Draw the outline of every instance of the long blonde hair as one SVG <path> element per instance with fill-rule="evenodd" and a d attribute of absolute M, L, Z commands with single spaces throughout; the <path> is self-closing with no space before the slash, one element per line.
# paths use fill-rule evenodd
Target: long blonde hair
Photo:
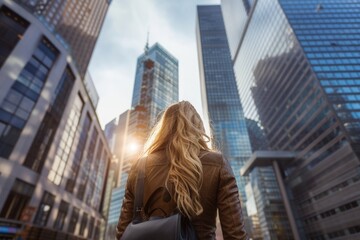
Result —
<path fill-rule="evenodd" d="M 188 101 L 183 101 L 178 103 L 174 104 L 167 108 L 158 122 L 153 129 L 151 134 L 145 145 L 145 154 L 147 155 L 161 150 L 165 150 L 166 155 L 170 162 L 170 169 L 165 184 L 168 189 L 170 183 L 174 188 L 174 199 L 180 212 L 184 214 L 190 218 L 199 215 L 203 212 L 203 208 L 200 202 L 200 198 L 199 191 L 202 184 L 203 176 L 203 170 L 199 155 L 201 150 L 209 151 L 210 149 L 207 144 L 210 139 L 206 134 L 204 128 L 203 123 L 199 115 L 193 106 Z"/>

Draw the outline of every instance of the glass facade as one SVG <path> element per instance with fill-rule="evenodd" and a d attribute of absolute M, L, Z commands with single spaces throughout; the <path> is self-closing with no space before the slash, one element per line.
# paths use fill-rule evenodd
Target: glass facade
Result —
<path fill-rule="evenodd" d="M 202 99 L 208 110 L 208 115 L 212 129 L 214 144 L 223 154 L 226 159 L 229 160 L 235 174 L 240 193 L 244 213 L 246 214 L 246 200 L 245 187 L 248 181 L 248 177 L 240 177 L 240 169 L 251 154 L 251 150 L 250 143 L 243 112 L 237 88 L 234 72 L 232 66 L 231 57 L 220 6 L 198 6 L 197 11 L 198 17 L 197 34 L 200 68 Z"/>
<path fill-rule="evenodd" d="M 279 189 L 272 167 L 257 167 L 251 172 L 250 177 L 251 188 L 253 189 L 253 193 L 258 216 L 261 234 L 262 239 L 274 239 L 272 240 L 280 239 L 293 239 L 292 233 L 281 195 Z"/>
<path fill-rule="evenodd" d="M 80 176 L 79 185 L 77 193 L 77 197 L 81 200 L 83 200 L 85 195 L 85 192 L 87 188 L 90 177 L 91 172 L 91 168 L 94 163 L 95 147 L 97 143 L 99 134 L 96 128 L 94 126 L 88 147 L 87 151 L 87 155 L 83 161 L 84 161 L 81 168 L 80 169 Z"/>
<path fill-rule="evenodd" d="M 123 118 L 123 123 L 128 124 L 128 128 L 125 134 L 126 135 L 125 142 L 120 135 L 118 140 L 124 147 L 120 147 L 121 151 L 120 166 L 121 171 L 120 176 L 120 181 L 119 185 L 122 189 L 122 193 L 124 193 L 129 170 L 132 162 L 138 155 L 141 151 L 151 129 L 157 121 L 162 111 L 170 105 L 178 101 L 178 60 L 165 49 L 158 42 L 149 48 L 147 44 L 144 53 L 138 58 L 137 62 L 135 80 L 132 101 L 132 108 L 129 114 L 129 118 Z M 136 148 L 136 151 L 128 151 L 131 145 Z"/>
<path fill-rule="evenodd" d="M 78 142 L 74 154 L 71 159 L 69 159 L 67 163 L 67 167 L 64 175 L 66 179 L 66 184 L 65 189 L 70 192 L 73 192 L 76 182 L 80 167 L 83 158 L 83 154 L 85 151 L 85 146 L 89 132 L 90 127 L 91 123 L 91 119 L 88 113 L 87 113 L 84 121 L 78 136 L 75 135 L 75 139 L 78 139 Z"/>
<path fill-rule="evenodd" d="M 239 42 L 238 54 L 234 56 L 233 61 L 245 117 L 254 121 L 264 130 L 270 149 L 296 151 L 297 157 L 293 162 L 283 165 L 285 181 L 301 237 L 305 239 L 326 239 L 338 237 L 356 237 L 355 229 L 359 221 L 357 203 L 360 197 L 355 185 L 360 174 L 359 159 L 359 95 L 359 66 L 358 41 L 360 34 L 357 27 L 360 20 L 359 8 L 360 2 L 348 0 L 326 0 L 321 2 L 313 0 L 300 1 L 292 0 L 257 0 L 251 10 L 252 14 L 243 16 L 246 20 L 246 27 Z M 350 194 L 348 198 L 343 198 L 344 194 Z M 232 13 L 224 11 L 224 15 Z M 231 28 L 231 22 L 226 25 Z"/>
<path fill-rule="evenodd" d="M 154 125 L 158 118 L 159 113 L 165 109 L 169 105 L 178 101 L 178 94 L 179 90 L 178 83 L 178 60 L 174 57 L 158 43 L 155 43 L 152 47 L 148 48 L 146 45 L 145 53 L 140 56 L 137 61 L 135 80 L 132 101 L 132 107 L 133 109 L 140 105 L 147 109 L 148 128 Z M 147 99 L 144 99 L 144 95 L 148 95 Z"/>
<path fill-rule="evenodd" d="M 81 114 L 83 106 L 83 101 L 80 95 L 77 95 L 66 125 L 61 141 L 58 147 L 52 167 L 48 176 L 48 179 L 56 185 L 60 185 L 62 181 L 65 170 L 68 160 L 72 155 L 71 153 L 75 151 L 73 144 L 80 119 Z"/>
<path fill-rule="evenodd" d="M 359 28 L 360 16 L 359 11 L 360 3 L 356 1 L 322 1 L 318 3 L 315 1 L 307 1 L 307 4 L 299 4 L 294 1 L 280 1 L 281 5 L 284 10 L 293 29 L 320 83 L 323 88 L 332 107 L 353 143 L 360 144 L 360 45 L 360 32 Z"/>
<path fill-rule="evenodd" d="M 40 42 L 32 57 L 21 72 L 4 99 L 0 106 L 0 157 L 8 158 L 12 151 L 39 97 L 47 79 L 48 74 L 58 54 L 58 51 L 47 39 L 43 38 Z"/>
<path fill-rule="evenodd" d="M 96 185 L 97 178 L 96 180 L 98 169 L 99 171 L 99 166 L 101 159 L 102 153 L 104 149 L 104 145 L 102 141 L 99 141 L 97 146 L 94 164 L 93 163 L 92 169 L 89 180 L 90 180 L 89 185 L 89 187 L 90 191 L 87 191 L 86 195 L 85 193 L 85 200 L 88 205 L 95 206 L 95 199 L 93 198 L 94 194 L 94 190 Z"/>
<path fill-rule="evenodd" d="M 121 209 L 122 208 L 118 207 L 122 205 L 124 193 L 122 188 L 118 187 L 120 188 L 114 188 L 112 189 L 111 200 L 108 218 L 107 233 L 107 235 L 106 235 L 108 239 L 114 239 L 116 236 L 116 228 L 119 218 Z"/>
<path fill-rule="evenodd" d="M 101 158 L 97 159 L 98 163 L 99 164 L 95 164 L 95 168 L 94 168 L 92 176 L 92 179 L 94 186 L 93 190 L 92 188 L 93 194 L 91 201 L 91 206 L 95 209 L 99 210 L 102 209 L 102 200 L 103 195 L 104 183 L 106 182 L 105 175 L 107 169 L 105 168 L 106 166 L 107 161 L 110 162 L 108 153 L 107 153 L 104 148 L 101 154 Z"/>
<path fill-rule="evenodd" d="M 28 167 L 36 172 L 40 173 L 45 162 L 48 153 L 51 146 L 58 127 L 63 113 L 72 89 L 75 79 L 75 77 L 68 66 L 62 76 L 53 96 L 54 96 L 39 128 L 28 153 L 24 163 L 24 166 Z"/>

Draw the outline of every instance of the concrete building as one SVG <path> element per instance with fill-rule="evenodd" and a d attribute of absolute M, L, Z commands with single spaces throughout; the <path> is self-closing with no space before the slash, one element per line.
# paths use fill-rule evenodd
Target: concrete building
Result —
<path fill-rule="evenodd" d="M 77 66 L 65 43 L 34 13 L 25 8 L 22 1 L 0 0 L 0 24 L 1 28 L 0 49 L 0 190 L 0 239 L 13 239 L 14 235 L 21 235 L 23 239 L 101 239 L 101 229 L 106 224 L 104 212 L 108 204 L 105 197 L 107 180 L 111 154 L 97 117 L 95 110 L 96 103 L 89 93 Z M 88 49 L 91 55 L 92 49 Z"/>

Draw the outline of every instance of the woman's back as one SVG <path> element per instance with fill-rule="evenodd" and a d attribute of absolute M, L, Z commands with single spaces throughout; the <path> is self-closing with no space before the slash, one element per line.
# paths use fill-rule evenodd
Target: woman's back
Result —
<path fill-rule="evenodd" d="M 201 117 L 188 101 L 183 101 L 172 105 L 167 108 L 153 129 L 145 145 L 143 157 L 138 161 L 145 161 L 144 202 L 145 213 L 150 217 L 157 216 L 169 216 L 175 209 L 191 220 L 200 239 L 215 239 L 216 216 L 218 208 L 224 239 L 246 239 L 238 191 L 234 175 L 228 162 L 224 160 L 221 154 L 212 152 L 208 144 L 210 139 L 206 134 Z M 120 238 L 123 232 L 132 219 L 134 206 L 134 197 L 137 172 L 137 164 L 134 164 L 129 175 L 118 227 L 117 237 Z"/>
<path fill-rule="evenodd" d="M 230 167 L 226 160 L 224 160 L 221 154 L 217 153 L 204 151 L 200 153 L 200 158 L 203 168 L 203 183 L 200 192 L 200 199 L 203 209 L 203 213 L 198 216 L 192 218 L 192 223 L 198 235 L 199 239 L 215 239 L 216 221 L 217 210 L 219 207 L 219 214 L 224 236 L 224 239 L 246 239 L 239 198 L 235 180 Z M 145 173 L 144 202 L 146 209 L 146 217 L 170 216 L 176 209 L 176 203 L 173 198 L 173 189 L 170 189 L 170 195 L 165 187 L 165 183 L 169 169 L 169 163 L 164 150 L 148 155 L 146 162 Z M 136 165 L 129 175 L 129 185 L 135 186 L 137 171 Z M 123 219 L 123 223 L 127 224 L 132 219 Z M 127 189 L 134 194 L 135 189 Z"/>

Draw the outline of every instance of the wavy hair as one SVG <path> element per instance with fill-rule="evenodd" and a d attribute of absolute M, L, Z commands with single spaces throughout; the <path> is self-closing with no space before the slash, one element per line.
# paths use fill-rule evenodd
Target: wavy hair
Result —
<path fill-rule="evenodd" d="M 201 162 L 199 156 L 201 150 L 211 151 L 207 144 L 211 139 L 206 135 L 203 123 L 200 116 L 192 105 L 188 101 L 183 101 L 172 105 L 166 109 L 158 122 L 153 129 L 151 134 L 145 145 L 145 155 L 151 154 L 160 150 L 165 150 L 166 155 L 170 162 L 170 169 L 165 184 L 168 190 L 170 183 L 174 188 L 174 198 L 180 212 L 190 218 L 199 215 L 203 212 L 203 208 L 200 202 L 200 197 L 199 192 L 203 179 L 203 171 Z"/>

